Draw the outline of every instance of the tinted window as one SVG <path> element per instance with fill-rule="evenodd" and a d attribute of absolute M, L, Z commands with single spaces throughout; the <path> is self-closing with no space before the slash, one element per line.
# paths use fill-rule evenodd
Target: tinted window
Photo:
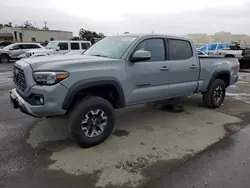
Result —
<path fill-rule="evenodd" d="M 206 45 L 202 47 L 198 50 L 202 52 L 206 52 L 207 50 L 207 45 Z"/>
<path fill-rule="evenodd" d="M 170 60 L 183 60 L 191 58 L 193 55 L 192 48 L 190 42 L 183 40 L 178 40 L 172 39 L 170 40 L 169 41 L 169 46 Z"/>
<path fill-rule="evenodd" d="M 147 39 L 142 42 L 137 46 L 135 51 L 139 50 L 143 50 L 148 51 L 151 53 L 151 59 L 148 61 L 164 61 L 165 59 L 165 50 L 164 43 L 163 39 Z"/>
<path fill-rule="evenodd" d="M 209 44 L 208 47 L 208 51 L 212 51 L 216 50 L 217 44 Z"/>
<path fill-rule="evenodd" d="M 58 45 L 61 51 L 62 50 L 68 50 L 68 43 L 59 43 Z"/>
<path fill-rule="evenodd" d="M 13 50 L 19 50 L 23 48 L 23 45 L 14 45 L 10 48 Z"/>
<path fill-rule="evenodd" d="M 79 50 L 80 49 L 79 44 L 80 43 L 72 43 L 70 44 L 71 46 L 71 50 Z"/>
<path fill-rule="evenodd" d="M 27 49 L 32 49 L 39 48 L 41 47 L 35 44 L 26 44 L 22 46 L 24 47 L 22 48 Z"/>
<path fill-rule="evenodd" d="M 88 43 L 81 43 L 82 50 L 83 49 L 88 49 L 90 46 L 90 44 Z"/>

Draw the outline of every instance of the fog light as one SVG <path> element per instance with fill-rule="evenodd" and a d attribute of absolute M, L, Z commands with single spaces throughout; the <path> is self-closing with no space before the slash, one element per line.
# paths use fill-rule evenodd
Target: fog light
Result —
<path fill-rule="evenodd" d="M 44 104 L 44 101 L 42 97 L 40 97 L 40 103 L 43 104 Z"/>
<path fill-rule="evenodd" d="M 33 94 L 30 98 L 32 103 L 35 105 L 44 105 L 44 99 L 42 95 Z"/>

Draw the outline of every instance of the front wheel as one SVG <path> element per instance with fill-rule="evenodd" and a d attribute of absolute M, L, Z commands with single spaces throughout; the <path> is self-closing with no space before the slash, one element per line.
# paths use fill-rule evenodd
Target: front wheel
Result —
<path fill-rule="evenodd" d="M 95 96 L 85 97 L 82 101 L 80 101 L 71 112 L 69 119 L 69 132 L 72 139 L 74 141 L 81 147 L 89 147 L 97 145 L 104 141 L 111 133 L 113 129 L 115 120 L 114 115 L 114 110 L 111 104 L 106 100 L 100 97 Z"/>
<path fill-rule="evenodd" d="M 10 59 L 8 55 L 3 54 L 3 55 L 0 56 L 0 62 L 3 63 L 9 63 Z"/>
<path fill-rule="evenodd" d="M 208 89 L 203 95 L 203 102 L 207 107 L 212 108 L 216 108 L 220 107 L 224 100 L 226 91 L 226 85 L 224 81 L 220 79 L 215 79 L 211 85 L 210 85 Z"/>

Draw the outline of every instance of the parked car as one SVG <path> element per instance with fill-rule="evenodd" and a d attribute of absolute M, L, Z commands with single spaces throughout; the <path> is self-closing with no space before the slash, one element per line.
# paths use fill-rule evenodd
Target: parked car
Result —
<path fill-rule="evenodd" d="M 211 43 L 213 44 L 208 44 L 201 47 L 198 50 L 208 55 L 215 55 L 227 57 L 235 57 L 239 59 L 242 59 L 243 56 L 242 55 L 243 50 L 241 49 L 239 45 L 230 45 L 227 43 Z"/>
<path fill-rule="evenodd" d="M 216 53 L 216 55 L 221 55 L 227 57 L 235 57 L 239 59 L 240 61 L 243 57 L 243 49 L 239 46 L 241 45 L 236 44 L 234 45 L 229 45 L 229 48 L 221 49 L 219 49 Z"/>
<path fill-rule="evenodd" d="M 198 50 L 206 54 L 211 55 L 215 55 L 218 50 L 225 49 L 229 49 L 229 45 L 226 43 L 210 43 L 212 44 L 207 44 L 199 48 Z"/>
<path fill-rule="evenodd" d="M 6 40 L 2 41 L 0 41 L 0 49 L 1 49 L 13 43 L 13 42 Z"/>
<path fill-rule="evenodd" d="M 39 49 L 39 50 L 43 49 L 43 46 L 38 43 L 16 43 L 9 45 L 5 47 L 1 50 L 0 51 L 0 62 L 4 63 L 8 63 L 12 60 L 19 60 L 20 58 L 19 56 L 27 51 L 31 50 L 32 49 Z"/>
<path fill-rule="evenodd" d="M 83 51 L 87 49 L 91 46 L 91 42 L 89 41 L 50 41 L 45 48 L 40 50 L 33 50 L 27 51 L 25 55 L 20 56 L 20 58 L 24 58 L 24 57 L 28 58 L 32 56 L 45 56 L 55 54 L 62 54 L 66 53 L 70 51 Z"/>
<path fill-rule="evenodd" d="M 154 34 L 138 35 L 127 34 L 107 37 L 103 39 L 88 49 L 81 55 L 66 55 L 31 58 L 19 61 L 14 64 L 14 74 L 13 78 L 16 88 L 11 90 L 10 95 L 14 108 L 19 108 L 24 113 L 36 117 L 69 116 L 69 132 L 73 140 L 82 147 L 89 147 L 102 143 L 111 133 L 115 123 L 115 116 L 114 109 L 147 102 L 174 98 L 195 93 L 202 93 L 204 104 L 210 108 L 218 108 L 223 103 L 227 87 L 237 81 L 238 77 L 239 63 L 237 58 L 223 58 L 204 56 L 199 57 L 194 44 L 192 40 L 180 37 Z"/>

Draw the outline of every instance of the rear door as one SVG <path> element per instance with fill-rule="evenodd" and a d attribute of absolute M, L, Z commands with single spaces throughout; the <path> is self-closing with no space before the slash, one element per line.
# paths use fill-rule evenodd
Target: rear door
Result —
<path fill-rule="evenodd" d="M 40 49 L 42 47 L 36 44 L 23 44 L 23 52 L 22 53 L 26 52 L 30 50 L 36 49 Z"/>
<path fill-rule="evenodd" d="M 168 95 L 168 84 L 170 64 L 166 59 L 166 49 L 165 40 L 162 38 L 147 38 L 140 41 L 133 51 L 132 56 L 135 51 L 139 50 L 143 50 L 151 52 L 151 59 L 146 61 L 141 61 L 133 63 L 134 62 L 128 62 L 127 71 L 127 79 L 128 85 L 127 89 L 128 93 L 127 100 L 128 103 L 134 103 L 148 101 L 162 98 L 166 98 Z"/>
<path fill-rule="evenodd" d="M 80 51 L 80 43 L 78 42 L 71 42 L 70 45 L 72 51 Z"/>
<path fill-rule="evenodd" d="M 170 96 L 172 97 L 185 94 L 192 93 L 197 89 L 199 73 L 199 64 L 197 56 L 195 49 L 191 45 L 190 41 L 186 40 L 172 39 L 168 39 L 169 59 L 171 66 L 169 80 L 169 89 L 168 91 Z"/>

